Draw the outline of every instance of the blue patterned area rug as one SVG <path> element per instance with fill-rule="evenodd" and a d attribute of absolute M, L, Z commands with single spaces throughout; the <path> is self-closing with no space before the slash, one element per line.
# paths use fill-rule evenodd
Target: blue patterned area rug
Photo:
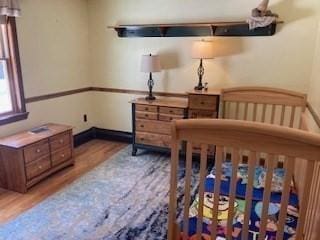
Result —
<path fill-rule="evenodd" d="M 139 239 L 162 240 L 166 239 L 170 172 L 170 156 L 165 154 L 149 153 L 144 152 L 136 157 L 131 157 L 131 147 L 127 147 L 102 164 L 73 183 L 26 212 L 14 220 L 4 225 L 0 225 L 0 240 L 87 240 Z M 192 182 L 194 193 L 198 182 L 199 165 L 195 162 L 193 168 L 194 172 Z M 184 161 L 180 161 L 179 188 L 182 192 L 184 172 Z M 181 192 L 178 197 L 180 204 L 183 204 L 183 196 Z"/>

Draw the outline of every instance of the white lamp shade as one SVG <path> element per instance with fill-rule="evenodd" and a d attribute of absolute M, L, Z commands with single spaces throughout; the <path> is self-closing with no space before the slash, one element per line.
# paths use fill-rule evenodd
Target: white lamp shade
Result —
<path fill-rule="evenodd" d="M 152 72 L 160 72 L 161 70 L 160 57 L 157 55 L 143 55 L 141 61 L 141 72 L 149 73 Z"/>
<path fill-rule="evenodd" d="M 214 57 L 214 52 L 213 45 L 211 41 L 207 41 L 201 40 L 202 41 L 198 41 L 194 42 L 192 50 L 192 57 L 196 59 L 213 59 Z"/>

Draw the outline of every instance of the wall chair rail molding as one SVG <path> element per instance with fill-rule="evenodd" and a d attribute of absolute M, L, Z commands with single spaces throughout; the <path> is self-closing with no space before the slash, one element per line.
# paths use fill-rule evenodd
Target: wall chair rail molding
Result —
<path fill-rule="evenodd" d="M 237 37 L 256 36 L 271 36 L 276 33 L 277 25 L 283 23 L 283 21 L 276 21 L 268 26 L 264 27 L 260 27 L 253 30 L 249 30 L 249 24 L 244 21 L 232 21 L 228 22 L 210 22 L 188 23 L 159 24 L 128 24 L 124 25 L 108 26 L 109 29 L 113 29 L 117 32 L 118 36 L 122 38 L 137 37 L 189 37 L 212 36 Z"/>

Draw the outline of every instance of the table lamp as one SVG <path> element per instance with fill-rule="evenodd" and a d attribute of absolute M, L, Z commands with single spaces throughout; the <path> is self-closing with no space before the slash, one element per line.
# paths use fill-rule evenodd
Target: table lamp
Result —
<path fill-rule="evenodd" d="M 143 55 L 141 61 L 141 72 L 149 73 L 149 78 L 148 82 L 149 94 L 146 98 L 146 100 L 153 100 L 157 99 L 153 95 L 152 90 L 154 85 L 154 81 L 152 77 L 152 73 L 157 72 L 161 72 L 161 68 L 160 59 L 158 55 L 154 55 L 150 54 L 148 55 Z"/>
<path fill-rule="evenodd" d="M 200 59 L 200 65 L 198 69 L 199 82 L 197 86 L 196 85 L 195 90 L 202 90 L 204 87 L 202 82 L 204 74 L 203 59 L 212 59 L 214 58 L 213 49 L 213 45 L 211 41 L 210 41 L 200 40 L 202 41 L 198 41 L 194 42 L 192 50 L 192 57 L 195 59 Z"/>

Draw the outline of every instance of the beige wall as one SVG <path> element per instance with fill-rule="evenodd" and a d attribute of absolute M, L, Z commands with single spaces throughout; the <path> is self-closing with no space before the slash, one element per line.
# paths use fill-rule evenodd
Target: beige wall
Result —
<path fill-rule="evenodd" d="M 26 97 L 30 97 L 91 86 L 88 70 L 88 25 L 87 0 L 22 0 L 22 17 L 17 19 L 18 36 L 25 92 Z M 69 124 L 75 127 L 75 133 L 82 131 L 94 125 L 91 108 L 92 93 L 83 93 L 66 97 L 29 104 L 27 104 L 27 109 L 30 113 L 28 120 L 15 123 L 0 127 L 0 136 L 2 136 L 49 122 L 55 122 Z M 82 116 L 87 113 L 89 118 L 89 122 L 85 124 L 82 120 Z"/>
<path fill-rule="evenodd" d="M 121 23 L 142 23 L 191 22 L 217 20 L 236 20 L 245 19 L 259 0 L 244 0 L 240 2 L 236 0 L 223 1 L 215 0 L 184 1 L 178 0 L 165 0 L 159 1 L 137 0 L 128 1 L 124 0 L 111 1 L 101 0 L 89 0 L 90 62 L 90 75 L 95 86 L 146 90 L 146 75 L 139 72 L 140 56 L 147 53 L 157 53 L 161 55 L 164 68 L 164 72 L 155 75 L 156 83 L 155 90 L 174 92 L 184 92 L 193 88 L 197 81 L 196 70 L 199 62 L 190 58 L 190 51 L 193 41 L 200 38 L 130 38 L 120 39 L 113 30 L 108 30 L 106 26 Z M 205 78 L 211 88 L 219 88 L 228 86 L 251 85 L 259 85 L 277 87 L 307 92 L 309 88 L 317 23 L 315 15 L 319 12 L 316 6 L 318 1 L 312 0 L 295 1 L 283 0 L 272 0 L 271 9 L 280 14 L 285 23 L 274 37 L 220 38 L 212 38 L 215 42 L 217 53 L 216 59 L 205 62 L 206 73 Z M 127 101 L 134 97 L 121 94 L 102 94 L 95 95 L 96 111 L 100 112 L 99 127 L 121 130 L 130 130 L 130 105 Z"/>
<path fill-rule="evenodd" d="M 17 20 L 22 67 L 26 97 L 29 97 L 90 86 L 146 90 L 147 75 L 139 72 L 140 56 L 149 52 L 161 54 L 164 70 L 161 74 L 155 74 L 156 84 L 155 90 L 171 92 L 184 92 L 193 88 L 197 81 L 196 69 L 199 62 L 190 58 L 190 51 L 193 41 L 200 38 L 130 38 L 120 39 L 113 30 L 108 30 L 106 26 L 121 23 L 191 22 L 217 20 L 244 20 L 259 0 L 242 0 L 240 5 L 238 0 L 221 1 L 217 0 L 182 1 L 178 0 L 149 1 L 145 0 L 87 0 L 22 0 L 23 16 Z M 313 62 L 317 23 L 317 15 L 320 11 L 319 1 L 311 0 L 298 1 L 280 0 L 272 0 L 271 9 L 280 14 L 285 23 L 274 37 L 214 38 L 217 55 L 216 59 L 205 62 L 206 72 L 205 79 L 211 88 L 245 85 L 260 85 L 278 87 L 308 92 L 313 64 L 312 87 L 317 85 L 317 57 Z M 0 136 L 12 133 L 48 122 L 58 122 L 74 125 L 76 134 L 92 126 L 118 130 L 131 131 L 131 111 L 129 101 L 136 96 L 123 94 L 96 93 L 90 92 L 26 105 L 30 115 L 28 120 L 0 127 Z M 312 92 L 313 87 L 311 89 L 312 102 L 317 102 L 317 94 Z M 89 122 L 83 123 L 82 118 L 83 114 L 88 114 Z"/>
<path fill-rule="evenodd" d="M 318 115 L 319 117 L 320 115 L 320 18 L 317 31 L 318 37 L 317 37 L 315 50 L 313 66 L 310 84 L 310 87 L 308 93 L 309 101 L 312 106 Z M 313 121 L 310 121 L 310 126 L 311 126 L 313 130 L 320 132 L 319 128 L 318 127 L 314 125 Z"/>

